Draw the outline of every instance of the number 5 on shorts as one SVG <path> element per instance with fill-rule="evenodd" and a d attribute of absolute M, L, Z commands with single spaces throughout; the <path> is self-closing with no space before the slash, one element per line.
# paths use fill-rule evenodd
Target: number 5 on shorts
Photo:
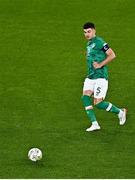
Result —
<path fill-rule="evenodd" d="M 101 91 L 101 87 L 97 87 L 96 92 L 96 96 L 98 96 Z"/>

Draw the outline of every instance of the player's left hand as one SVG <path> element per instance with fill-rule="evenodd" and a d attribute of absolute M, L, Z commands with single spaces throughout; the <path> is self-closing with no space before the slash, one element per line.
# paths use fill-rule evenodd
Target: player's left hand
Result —
<path fill-rule="evenodd" d="M 95 69 L 101 68 L 101 64 L 96 62 L 94 62 L 93 65 Z"/>

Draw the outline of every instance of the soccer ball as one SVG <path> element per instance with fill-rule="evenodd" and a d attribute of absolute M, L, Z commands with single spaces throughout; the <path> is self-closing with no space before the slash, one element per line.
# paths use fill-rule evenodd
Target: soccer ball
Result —
<path fill-rule="evenodd" d="M 42 151 L 38 148 L 33 148 L 31 149 L 30 149 L 28 153 L 28 157 L 30 160 L 35 162 L 42 159 Z"/>

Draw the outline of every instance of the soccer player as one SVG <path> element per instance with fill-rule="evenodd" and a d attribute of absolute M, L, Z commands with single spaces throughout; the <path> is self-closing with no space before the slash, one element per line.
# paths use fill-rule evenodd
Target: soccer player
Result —
<path fill-rule="evenodd" d="M 89 128 L 86 129 L 86 131 L 92 131 L 101 129 L 100 125 L 98 123 L 93 109 L 93 105 L 99 109 L 101 109 L 114 113 L 118 116 L 119 120 L 119 124 L 123 126 L 126 121 L 126 110 L 125 108 L 121 109 L 117 107 L 113 104 L 104 100 L 107 92 L 108 86 L 108 77 L 107 64 L 113 60 L 116 57 L 114 52 L 104 40 L 96 35 L 96 31 L 95 26 L 93 23 L 89 22 L 84 24 L 83 28 L 85 37 L 88 41 L 87 46 L 87 52 L 86 56 L 87 58 L 88 74 L 84 82 L 82 100 L 87 114 L 89 119 L 92 124 Z M 94 98 L 94 103 L 92 103 L 92 95 Z"/>

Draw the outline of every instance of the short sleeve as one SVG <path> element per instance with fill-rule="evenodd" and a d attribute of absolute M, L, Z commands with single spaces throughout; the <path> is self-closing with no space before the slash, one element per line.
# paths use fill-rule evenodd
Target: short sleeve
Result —
<path fill-rule="evenodd" d="M 105 52 L 110 48 L 108 44 L 109 43 L 107 43 L 102 39 L 100 38 L 98 41 L 98 48 L 103 51 Z"/>

